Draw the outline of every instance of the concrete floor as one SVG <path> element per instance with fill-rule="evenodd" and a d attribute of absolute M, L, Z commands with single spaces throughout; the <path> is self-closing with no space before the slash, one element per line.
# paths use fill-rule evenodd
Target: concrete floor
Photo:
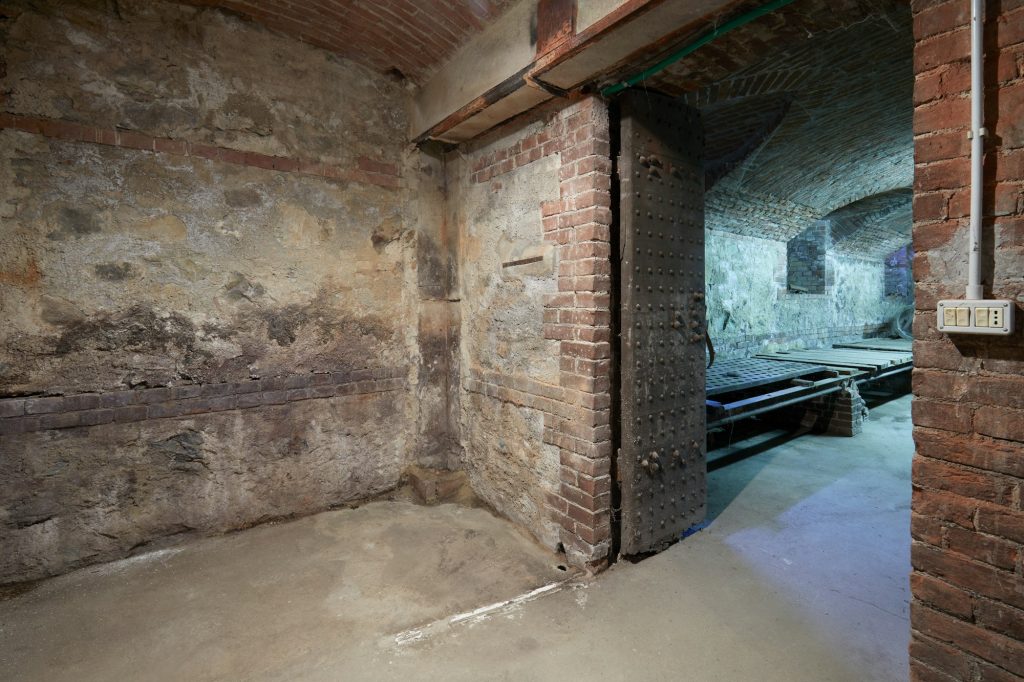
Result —
<path fill-rule="evenodd" d="M 788 441 L 710 474 L 711 525 L 704 531 L 639 564 L 621 563 L 590 582 L 557 569 L 557 560 L 482 510 L 448 506 L 425 508 L 399 502 L 380 502 L 288 523 L 261 527 L 72 573 L 0 603 L 0 680 L 625 680 L 897 682 L 906 678 L 911 437 L 908 396 L 875 409 L 863 434 L 854 439 L 810 436 Z M 733 447 L 760 449 L 771 434 Z"/>

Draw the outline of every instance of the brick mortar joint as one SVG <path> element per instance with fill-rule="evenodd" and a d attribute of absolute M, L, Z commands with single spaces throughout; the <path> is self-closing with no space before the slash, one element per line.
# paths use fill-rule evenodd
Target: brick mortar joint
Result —
<path fill-rule="evenodd" d="M 582 396 L 608 395 L 608 391 L 588 392 L 547 383 L 531 378 L 498 374 L 491 379 L 483 371 L 470 369 L 468 380 L 514 392 L 526 396 L 547 400 L 564 405 L 575 410 L 579 409 L 596 412 L 604 411 L 609 408 L 589 408 L 582 404 Z M 518 388 L 512 384 L 517 381 L 522 381 L 539 388 L 532 390 L 528 388 Z M 553 397 L 541 391 L 560 393 L 564 394 L 564 398 Z M 480 394 L 482 392 L 464 384 L 463 388 L 468 391 Z M 603 360 L 593 360 L 598 363 Z"/>
<path fill-rule="evenodd" d="M 123 423 L 191 416 L 274 405 L 312 399 L 323 399 L 403 390 L 407 385 L 408 368 L 393 367 L 347 372 L 294 375 L 254 381 L 217 384 L 192 384 L 170 388 L 165 387 L 101 393 L 83 393 L 63 396 L 0 399 L 0 435 L 5 435 L 113 423 Z"/>

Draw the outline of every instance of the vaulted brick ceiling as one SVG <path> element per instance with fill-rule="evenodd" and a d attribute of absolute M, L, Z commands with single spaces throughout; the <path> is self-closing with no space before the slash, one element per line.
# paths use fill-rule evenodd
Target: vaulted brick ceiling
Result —
<path fill-rule="evenodd" d="M 305 42 L 321 47 L 382 72 L 399 73 L 415 82 L 420 82 L 458 48 L 498 16 L 514 0 L 180 0 L 189 4 L 223 9 Z"/>
<path fill-rule="evenodd" d="M 907 187 L 873 195 L 849 204 L 829 214 L 826 218 L 831 223 L 833 243 L 838 252 L 875 258 L 881 258 L 910 242 L 910 227 L 912 223 L 912 190 Z"/>
<path fill-rule="evenodd" d="M 909 192 L 913 172 L 912 101 L 913 76 L 910 13 L 906 3 L 887 0 L 800 0 L 723 37 L 652 78 L 646 86 L 677 95 L 702 110 L 706 132 L 708 226 L 743 234 L 789 240 L 815 220 L 856 203 L 847 213 L 839 213 L 842 251 L 869 258 L 885 254 L 910 240 Z"/>

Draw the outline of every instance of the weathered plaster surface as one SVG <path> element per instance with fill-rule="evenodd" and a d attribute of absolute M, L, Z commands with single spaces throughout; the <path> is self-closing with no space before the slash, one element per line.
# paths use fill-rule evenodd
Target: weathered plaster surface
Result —
<path fill-rule="evenodd" d="M 544 242 L 540 203 L 559 197 L 558 156 L 545 158 L 505 174 L 488 183 L 470 184 L 472 162 L 494 149 L 503 148 L 543 127 L 538 121 L 510 130 L 471 149 L 464 158 L 449 156 L 449 198 L 453 219 L 459 229 L 461 322 L 461 360 L 464 373 L 492 371 L 511 378 L 529 379 L 557 387 L 559 380 L 559 341 L 544 339 L 543 296 L 557 291 L 556 263 L 552 244 Z M 461 427 L 465 466 L 475 491 L 495 509 L 524 526 L 551 548 L 558 544 L 558 530 L 545 509 L 545 494 L 557 491 L 559 483 L 559 448 L 544 443 L 544 412 L 504 401 L 497 397 L 463 391 Z M 507 266 L 502 264 L 539 257 L 537 262 Z"/>
<path fill-rule="evenodd" d="M 401 311 L 408 309 L 403 297 L 403 271 L 406 254 L 400 205 L 382 188 L 336 184 L 302 176 L 195 159 L 57 141 L 14 131 L 0 132 L 0 174 L 9 179 L 0 243 L 0 268 L 9 278 L 0 287 L 0 304 L 9 312 L 0 334 L 0 389 L 4 393 L 62 393 L 162 385 L 180 381 L 232 381 L 253 376 L 398 364 L 407 360 Z M 375 234 L 393 241 L 374 243 Z"/>
<path fill-rule="evenodd" d="M 708 327 L 718 357 L 746 357 L 762 351 L 795 347 L 827 347 L 834 342 L 862 338 L 864 326 L 886 325 L 909 300 L 905 298 L 886 297 L 884 263 L 827 254 L 833 280 L 825 294 L 799 294 L 786 291 L 786 242 L 739 235 L 717 230 L 708 230 L 706 243 Z"/>
<path fill-rule="evenodd" d="M 415 282 L 418 304 L 417 342 L 420 361 L 417 382 L 418 437 L 416 451 L 419 465 L 446 469 L 459 467 L 459 384 L 460 362 L 459 352 L 460 308 L 457 289 L 458 283 L 458 235 L 447 215 L 445 161 L 441 152 L 429 148 L 422 153 L 415 153 L 410 160 L 414 172 L 409 173 L 409 203 L 405 212 L 408 229 L 415 233 Z"/>
<path fill-rule="evenodd" d="M 115 13 L 102 11 L 106 3 L 84 0 L 57 2 L 5 1 L 6 25 L 1 24 L 7 73 L 0 86 L 6 93 L 6 112 L 39 115 L 125 129 L 283 156 L 301 156 L 315 150 L 326 163 L 343 163 L 364 154 L 373 158 L 404 140 L 405 116 L 398 84 L 352 62 L 244 22 L 225 13 L 148 0 L 118 0 Z"/>
<path fill-rule="evenodd" d="M 499 190 L 489 184 L 471 185 L 464 195 L 464 220 L 462 290 L 466 301 L 467 349 L 478 366 L 511 374 L 519 373 L 549 383 L 558 383 L 558 342 L 544 339 L 542 311 L 536 306 L 544 294 L 557 291 L 553 245 L 542 241 L 540 200 L 557 196 L 557 159 L 552 157 L 501 177 Z M 537 257 L 543 259 L 533 263 L 506 266 L 502 264 Z"/>
<path fill-rule="evenodd" d="M 387 164 L 404 179 L 392 187 L 257 168 L 251 165 L 65 140 L 9 129 L 0 131 L 0 398 L 189 386 L 376 368 L 408 368 L 410 389 L 258 407 L 188 417 L 0 435 L 0 582 L 44 576 L 82 564 L 121 556 L 141 545 L 184 531 L 222 532 L 275 517 L 308 513 L 394 487 L 430 428 L 451 442 L 449 407 L 421 418 L 421 403 L 432 404 L 450 390 L 451 350 L 444 323 L 417 323 L 421 299 L 446 300 L 446 289 L 435 290 L 417 273 L 438 271 L 443 175 L 440 164 L 405 150 L 404 94 L 394 82 L 356 65 L 221 13 L 164 3 L 118 2 L 114 13 L 104 3 L 5 3 L 0 38 L 0 108 L 8 113 L 52 119 L 353 168 L 365 162 Z M 416 369 L 443 359 L 441 371 Z"/>
<path fill-rule="evenodd" d="M 382 424 L 401 424 L 411 399 L 404 391 L 377 394 L 304 401 L 265 408 L 184 418 L 31 433 L 0 438 L 0 569 L 0 583 L 44 577 L 93 562 L 114 559 L 183 533 L 222 532 L 282 517 L 308 514 L 389 489 L 401 473 L 410 444 L 406 428 L 381 428 Z"/>
<path fill-rule="evenodd" d="M 404 231 L 398 192 L 384 188 L 329 181 L 211 161 L 52 140 L 8 130 L 0 135 L 1 254 L 0 305 L 13 313 L 0 333 L 0 393 L 62 392 L 163 384 L 175 380 L 236 380 L 242 376 L 369 365 L 401 360 L 405 350 L 395 309 L 403 310 Z M 359 155 L 399 162 L 404 122 L 398 88 L 366 70 L 225 16 L 161 3 L 120 3 L 118 16 L 95 11 L 86 3 L 26 5 L 16 2 L 5 26 L 5 110 L 216 144 L 243 150 L 353 164 Z"/>

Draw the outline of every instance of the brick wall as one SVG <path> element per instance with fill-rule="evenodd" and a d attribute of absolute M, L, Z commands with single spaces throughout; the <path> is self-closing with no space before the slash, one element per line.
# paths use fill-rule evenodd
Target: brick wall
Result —
<path fill-rule="evenodd" d="M 853 437 L 862 432 L 863 424 L 868 414 L 868 409 L 855 381 L 849 379 L 840 391 L 813 399 L 803 409 L 800 426 L 809 429 L 826 433 L 832 435 Z"/>
<path fill-rule="evenodd" d="M 914 272 L 916 283 L 915 356 L 913 421 L 917 449 L 913 467 L 911 651 L 912 680 L 1018 680 L 1024 678 L 1024 431 L 1024 347 L 1019 320 L 1013 338 L 996 340 L 946 337 L 935 332 L 936 299 L 963 296 L 966 273 L 967 214 L 969 205 L 969 2 L 917 0 L 913 3 L 915 40 L 915 118 Z M 1024 82 L 1024 5 L 1015 0 L 987 2 L 986 40 L 986 170 L 983 265 L 987 295 L 1021 301 L 1024 294 Z"/>
<path fill-rule="evenodd" d="M 560 200 L 543 204 L 545 239 L 559 245 L 558 292 L 544 300 L 545 338 L 560 340 L 560 385 L 572 391 L 573 414 L 568 419 L 555 416 L 545 421 L 545 439 L 560 448 L 561 467 L 558 493 L 550 497 L 551 512 L 562 527 L 561 540 L 568 555 L 591 566 L 605 564 L 611 545 L 611 488 L 610 365 L 611 361 L 610 294 L 611 169 L 608 110 L 602 102 L 591 97 L 564 110 L 565 126 L 559 171 Z"/>
<path fill-rule="evenodd" d="M 827 253 L 831 246 L 830 227 L 828 221 L 817 221 L 787 242 L 787 288 L 792 291 L 815 294 L 825 293 L 828 284 L 828 264 Z"/>
<path fill-rule="evenodd" d="M 610 277 L 611 169 L 608 114 L 603 102 L 589 98 L 569 104 L 559 103 L 508 125 L 463 149 L 467 162 L 452 199 L 464 208 L 457 221 L 463 224 L 461 252 L 481 254 L 462 264 L 462 292 L 466 410 L 463 424 L 467 467 L 477 490 L 501 512 L 524 523 L 546 545 L 565 549 L 569 562 L 594 569 L 605 565 L 610 549 Z M 478 433 L 478 424 L 489 423 L 492 434 Z M 544 495 L 534 501 L 526 482 Z"/>

